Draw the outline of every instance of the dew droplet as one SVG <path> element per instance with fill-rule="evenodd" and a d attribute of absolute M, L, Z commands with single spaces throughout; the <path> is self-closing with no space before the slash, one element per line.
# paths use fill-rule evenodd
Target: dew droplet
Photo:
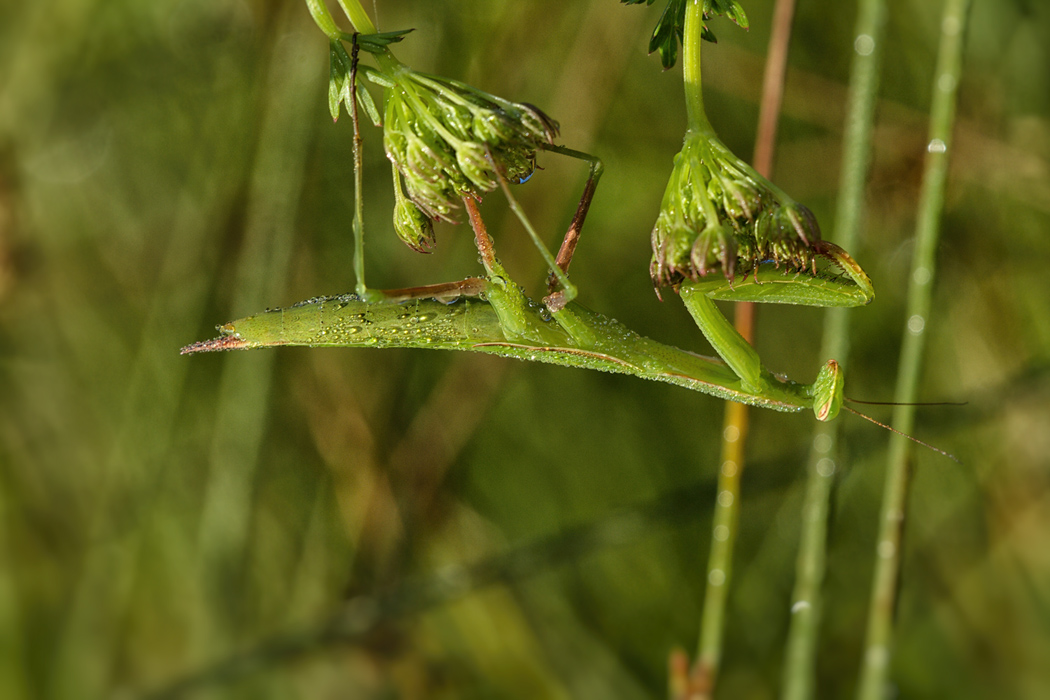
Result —
<path fill-rule="evenodd" d="M 875 47 L 875 41 L 870 35 L 864 34 L 859 34 L 855 40 L 854 45 L 856 53 L 862 56 L 867 56 L 871 55 Z"/>

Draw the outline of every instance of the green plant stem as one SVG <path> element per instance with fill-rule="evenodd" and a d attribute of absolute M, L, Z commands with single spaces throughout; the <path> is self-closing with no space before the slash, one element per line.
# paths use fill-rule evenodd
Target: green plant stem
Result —
<path fill-rule="evenodd" d="M 739 512 L 740 477 L 747 426 L 746 410 L 738 404 L 731 404 L 726 407 L 723 435 L 722 464 L 719 473 L 719 483 L 713 520 L 712 538 L 708 559 L 706 585 L 702 609 L 697 657 L 692 673 L 692 687 L 702 698 L 713 692 L 721 659 L 725 612 Z M 703 16 L 701 0 L 692 0 L 687 4 L 682 45 L 682 57 L 689 132 L 715 133 L 704 111 L 701 75 L 701 53 Z"/>
<path fill-rule="evenodd" d="M 893 414 L 893 427 L 910 434 L 914 421 L 914 406 L 910 405 L 916 398 L 930 308 L 936 260 L 935 253 L 939 237 L 952 128 L 954 123 L 957 87 L 961 72 L 965 30 L 971 0 L 946 0 L 941 26 L 940 47 L 934 79 L 930 131 L 916 230 L 916 249 L 909 282 L 906 325 L 902 345 L 895 399 L 898 403 Z M 910 476 L 909 469 L 911 442 L 895 434 L 891 439 L 884 490 L 866 637 L 857 696 L 860 700 L 878 700 L 884 697 L 892 653 L 894 615 L 901 566 L 902 538 Z"/>
<path fill-rule="evenodd" d="M 331 15 L 324 1 L 325 0 L 305 0 L 306 4 L 315 23 L 328 38 L 333 41 L 339 41 L 342 34 Z"/>
<path fill-rule="evenodd" d="M 206 604 L 197 608 L 200 617 L 192 622 L 193 651 L 203 658 L 223 647 L 222 632 L 215 623 L 232 602 L 223 595 L 222 581 L 228 576 L 250 590 L 253 582 L 244 578 L 243 561 L 250 548 L 255 501 L 253 488 L 265 435 L 274 358 L 261 356 L 249 361 L 224 362 L 217 392 L 210 470 L 206 484 L 198 533 L 198 554 Z M 232 304 L 236 308 L 253 308 L 283 294 L 294 249 L 295 218 L 303 188 L 303 175 L 312 137 L 310 107 L 319 94 L 320 67 L 315 62 L 294 60 L 299 47 L 292 42 L 278 43 L 269 60 L 258 147 L 249 190 L 243 249 L 236 271 L 235 293 Z"/>
<path fill-rule="evenodd" d="M 359 296 L 366 297 L 367 287 L 365 280 L 364 252 L 363 195 L 363 145 L 360 133 L 360 125 L 357 94 L 357 73 L 356 69 L 359 47 L 355 42 L 353 46 L 351 60 L 354 67 L 351 71 L 350 90 L 352 97 L 350 107 L 353 130 L 354 198 L 354 215 L 353 219 L 354 247 L 353 265 L 356 283 L 356 291 Z M 399 178 L 395 178 L 395 182 L 399 184 Z"/>
<path fill-rule="evenodd" d="M 738 531 L 741 479 L 745 461 L 746 440 L 749 429 L 749 412 L 747 406 L 728 402 L 725 408 L 718 490 L 715 509 L 700 634 L 698 657 L 693 676 L 695 689 L 709 694 L 713 691 L 720 663 L 725 611 L 732 569 L 732 558 Z M 754 161 L 755 170 L 765 178 L 771 177 L 779 112 L 781 104 L 795 0 L 777 0 L 764 77 Z M 746 341 L 753 342 L 755 315 L 755 303 L 743 302 L 735 305 L 734 326 Z M 696 76 L 699 82 L 699 43 L 695 52 Z M 697 89 L 699 114 L 703 115 L 701 90 Z M 687 95 L 691 95 L 690 80 L 686 78 Z M 710 127 L 704 115 L 704 124 Z"/>
<path fill-rule="evenodd" d="M 358 0 L 339 0 L 339 4 L 357 32 L 361 34 L 374 34 L 378 31 Z M 405 66 L 397 60 L 389 49 L 372 53 L 379 68 L 390 77 L 396 79 L 399 74 L 406 70 Z"/>
<path fill-rule="evenodd" d="M 704 598 L 702 610 L 698 653 L 692 676 L 692 689 L 702 697 L 710 696 L 716 683 L 721 657 L 726 603 L 732 571 L 732 559 L 738 528 L 741 478 L 748 425 L 746 405 L 731 403 L 726 406 L 720 467 Z"/>
<path fill-rule="evenodd" d="M 357 31 L 363 34 L 373 34 L 377 32 L 376 28 L 358 0 L 338 0 L 340 6 Z"/>
<path fill-rule="evenodd" d="M 826 565 L 826 544 L 831 491 L 837 466 L 838 428 L 831 425 L 820 425 L 815 429 L 807 469 L 807 482 L 802 514 L 795 584 L 791 601 L 791 614 L 783 674 L 782 697 L 788 700 L 800 700 L 813 696 L 816 672 L 816 650 L 823 606 L 822 589 Z M 854 37 L 854 54 L 851 69 L 840 183 L 833 232 L 834 242 L 848 250 L 855 250 L 864 213 L 864 191 L 872 152 L 872 134 L 877 97 L 886 11 L 886 0 L 860 0 Z M 826 311 L 820 359 L 835 358 L 846 371 L 849 351 L 849 317 L 845 309 L 831 308 Z"/>
<path fill-rule="evenodd" d="M 362 147 L 356 97 L 349 104 L 354 129 L 353 154 L 355 167 L 354 188 L 355 205 L 353 222 L 354 240 L 354 250 L 353 267 L 355 275 L 357 293 L 364 298 L 368 293 L 365 281 L 363 223 Z M 306 0 L 306 4 L 315 23 L 333 43 L 342 41 L 348 38 L 339 28 L 323 0 Z M 359 34 L 375 34 L 377 29 L 357 0 L 339 0 L 339 4 Z M 406 70 L 387 48 L 373 54 L 377 64 L 383 72 L 395 81 Z M 357 95 L 356 79 L 351 86 L 351 94 Z M 353 54 L 356 62 L 358 46 L 354 44 Z M 411 92 L 411 88 L 401 81 L 400 86 Z"/>
<path fill-rule="evenodd" d="M 682 45 L 682 61 L 688 123 L 688 130 L 715 134 L 706 116 L 702 92 L 701 69 L 701 51 L 703 23 L 703 11 L 702 0 L 689 0 L 686 9 Z"/>

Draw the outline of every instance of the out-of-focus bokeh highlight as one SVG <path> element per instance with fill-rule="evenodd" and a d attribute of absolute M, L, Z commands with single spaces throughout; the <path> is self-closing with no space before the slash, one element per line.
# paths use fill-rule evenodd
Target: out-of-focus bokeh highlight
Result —
<path fill-rule="evenodd" d="M 299 0 L 54 0 L 0 6 L 0 698 L 136 697 L 205 670 L 211 680 L 185 697 L 650 698 L 665 695 L 668 652 L 696 645 L 723 405 L 711 397 L 628 378 L 459 353 L 296 349 L 179 357 L 178 347 L 213 335 L 216 324 L 270 307 L 353 289 L 351 121 L 327 116 L 327 45 Z M 925 400 L 966 401 L 966 406 L 920 408 L 916 436 L 958 455 L 961 465 L 917 447 L 892 677 L 905 697 L 1050 697 L 1050 14 L 1038 0 L 977 0 L 968 39 L 922 394 Z M 601 155 L 607 165 L 572 270 L 583 303 L 659 340 L 707 353 L 700 334 L 673 293 L 658 302 L 648 279 L 649 235 L 685 123 L 679 68 L 665 74 L 644 49 L 661 7 L 625 7 L 612 0 L 376 0 L 380 29 L 418 29 L 394 50 L 407 63 L 543 109 L 562 123 L 562 144 Z M 892 1 L 862 247 L 852 252 L 876 284 L 876 302 L 854 312 L 847 395 L 879 401 L 892 396 L 923 156 L 941 2 Z M 778 693 L 812 416 L 754 411 L 720 697 L 773 698 Z M 851 2 L 799 2 L 775 174 L 776 182 L 815 212 L 830 238 L 855 11 Z M 822 698 L 851 695 L 859 664 L 887 442 L 885 430 L 843 414 L 845 452 L 833 509 L 818 683 Z M 436 252 L 418 256 L 392 231 L 390 175 L 378 130 L 365 122 L 365 216 L 369 285 L 392 288 L 453 280 L 480 272 L 468 228 L 439 226 Z M 718 44 L 704 48 L 707 113 L 731 149 L 750 157 L 772 1 L 750 0 L 751 32 L 717 21 Z M 769 367 L 805 382 L 816 376 L 822 311 L 781 307 L 760 309 L 757 346 Z M 587 173 L 582 163 L 544 154 L 535 178 L 515 189 L 537 227 L 554 246 L 570 219 Z M 543 264 L 497 192 L 483 206 L 501 258 L 532 295 L 543 293 Z"/>

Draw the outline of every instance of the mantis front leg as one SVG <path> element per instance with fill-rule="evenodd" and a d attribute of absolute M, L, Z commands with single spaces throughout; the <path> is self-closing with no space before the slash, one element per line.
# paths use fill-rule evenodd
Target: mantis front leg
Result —
<path fill-rule="evenodd" d="M 741 380 L 745 389 L 756 395 L 765 396 L 782 381 L 763 366 L 757 352 L 753 348 L 724 316 L 701 285 L 685 284 L 680 289 L 680 295 L 688 311 L 718 354 Z M 806 394 L 814 400 L 812 407 L 817 418 L 822 421 L 830 420 L 836 416 L 842 404 L 844 379 L 840 366 L 835 360 L 828 360 L 813 383 L 805 387 Z"/>
<path fill-rule="evenodd" d="M 590 164 L 590 172 L 582 195 L 564 238 L 556 258 L 557 269 L 566 275 L 573 256 L 592 200 L 599 180 L 605 168 L 601 160 L 595 156 L 559 146 L 551 146 L 546 149 L 571 157 L 586 161 Z M 548 278 L 548 296 L 544 301 L 550 306 L 562 307 L 573 298 L 566 295 L 566 287 L 560 292 L 555 292 L 555 287 L 561 280 L 553 270 Z"/>

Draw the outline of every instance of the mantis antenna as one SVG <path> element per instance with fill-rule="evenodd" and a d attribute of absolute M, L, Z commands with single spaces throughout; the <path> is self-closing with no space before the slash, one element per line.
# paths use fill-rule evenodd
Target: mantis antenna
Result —
<path fill-rule="evenodd" d="M 936 452 L 952 460 L 958 464 L 962 464 L 954 455 L 938 448 L 915 437 L 898 430 L 871 417 L 847 406 L 841 407 L 849 412 L 904 438 L 906 438 L 918 444 Z M 858 403 L 870 403 L 882 405 L 895 405 L 891 402 L 864 402 L 849 400 Z M 938 405 L 936 404 L 925 404 L 920 403 L 911 405 Z M 962 405 L 960 404 L 951 404 L 954 405 Z"/>

